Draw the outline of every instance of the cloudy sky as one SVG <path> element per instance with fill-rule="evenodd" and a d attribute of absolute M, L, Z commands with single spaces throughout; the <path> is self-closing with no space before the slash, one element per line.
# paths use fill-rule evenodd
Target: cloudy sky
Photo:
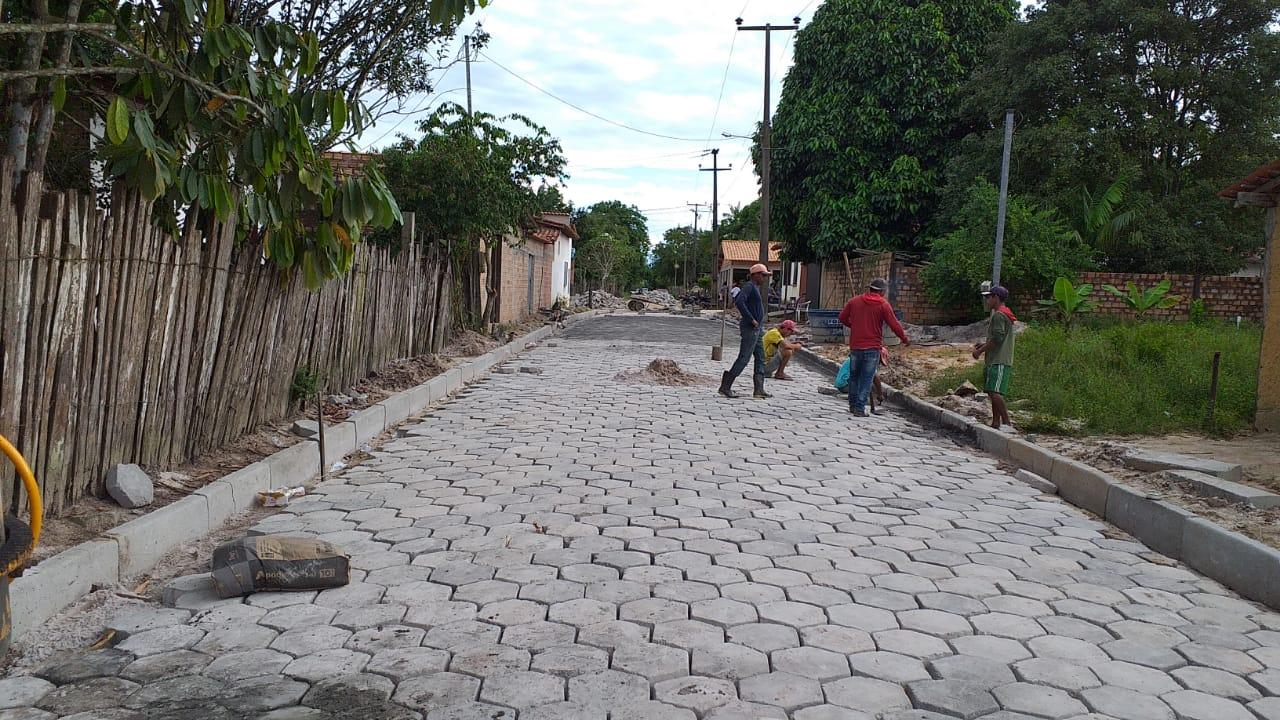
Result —
<path fill-rule="evenodd" d="M 693 212 L 686 204 L 712 202 L 711 172 L 698 172 L 703 149 L 718 147 L 721 166 L 731 164 L 734 171 L 720 174 L 720 210 L 755 199 L 758 189 L 751 164 L 748 141 L 723 137 L 720 133 L 749 134 L 762 115 L 764 33 L 736 31 L 734 19 L 742 15 L 748 25 L 787 24 L 798 14 L 806 24 L 821 0 L 649 0 L 495 0 L 464 26 L 464 32 L 479 21 L 492 38 L 472 73 L 474 108 L 498 115 L 520 112 L 546 127 L 562 141 L 569 163 L 565 194 L 577 207 L 615 198 L 644 210 L 655 243 L 667 228 L 692 222 Z M 465 103 L 465 73 L 457 65 L 438 80 L 436 98 L 411 98 L 409 108 L 447 100 Z M 792 32 L 774 32 L 772 47 L 774 107 L 784 75 L 791 62 Z M 388 144 L 396 133 L 412 129 L 411 118 L 394 130 L 395 120 L 381 123 L 363 139 L 375 147 Z M 644 134 L 602 121 L 544 94 L 528 82 L 606 119 L 654 134 Z M 710 219 L 709 210 L 701 216 L 704 228 Z"/>

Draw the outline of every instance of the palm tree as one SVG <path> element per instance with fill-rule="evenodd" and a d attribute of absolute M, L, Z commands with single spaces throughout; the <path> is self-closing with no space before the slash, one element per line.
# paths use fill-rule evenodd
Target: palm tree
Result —
<path fill-rule="evenodd" d="M 1120 210 L 1132 179 L 1128 174 L 1119 177 L 1108 187 L 1095 197 L 1085 186 L 1081 188 L 1074 211 L 1069 218 L 1072 229 L 1078 239 L 1087 246 L 1106 253 L 1113 250 L 1117 239 L 1136 218 L 1136 210 Z"/>

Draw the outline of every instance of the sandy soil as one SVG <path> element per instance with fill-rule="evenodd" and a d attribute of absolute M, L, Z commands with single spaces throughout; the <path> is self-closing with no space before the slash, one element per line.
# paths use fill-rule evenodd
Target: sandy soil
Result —
<path fill-rule="evenodd" d="M 650 362 L 643 370 L 628 370 L 620 372 L 615 376 L 615 380 L 622 382 L 641 383 L 649 383 L 667 386 L 686 386 L 715 385 L 715 380 L 711 377 L 682 370 L 674 360 L 663 358 L 658 358 Z"/>

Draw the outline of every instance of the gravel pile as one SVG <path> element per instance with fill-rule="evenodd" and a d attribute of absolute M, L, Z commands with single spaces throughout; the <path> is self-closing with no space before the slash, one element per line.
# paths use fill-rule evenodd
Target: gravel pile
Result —
<path fill-rule="evenodd" d="M 626 307 L 626 301 L 606 291 L 596 290 L 589 294 L 585 293 L 572 296 L 571 301 L 572 308 L 587 308 L 593 306 L 597 309 L 618 309 Z"/>

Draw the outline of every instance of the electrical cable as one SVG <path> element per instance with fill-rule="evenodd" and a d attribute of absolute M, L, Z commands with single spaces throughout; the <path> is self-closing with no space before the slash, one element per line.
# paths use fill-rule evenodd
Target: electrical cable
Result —
<path fill-rule="evenodd" d="M 704 138 L 691 138 L 674 136 L 642 129 L 605 117 L 580 106 L 543 88 L 532 81 L 525 78 L 485 53 L 477 51 L 478 55 L 485 58 L 501 69 L 527 85 L 561 103 L 603 122 L 637 133 L 659 138 L 677 141 L 705 143 Z"/>

